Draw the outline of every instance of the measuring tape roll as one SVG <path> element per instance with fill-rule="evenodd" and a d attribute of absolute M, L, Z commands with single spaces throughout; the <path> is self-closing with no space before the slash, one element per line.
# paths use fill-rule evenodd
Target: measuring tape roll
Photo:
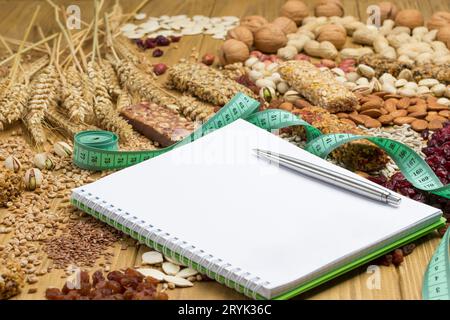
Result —
<path fill-rule="evenodd" d="M 404 144 L 390 139 L 377 137 L 346 134 L 331 134 L 323 135 L 319 130 L 292 113 L 283 110 L 271 109 L 260 112 L 256 112 L 259 106 L 259 102 L 243 94 L 239 93 L 204 124 L 184 139 L 173 145 L 163 149 L 144 151 L 130 151 L 124 152 L 118 151 L 118 137 L 114 133 L 106 131 L 84 131 L 75 135 L 73 163 L 78 167 L 90 170 L 108 170 L 124 168 L 160 155 L 180 146 L 191 142 L 209 133 L 225 126 L 239 119 L 244 119 L 261 128 L 271 130 L 294 126 L 301 126 L 305 128 L 308 143 L 304 149 L 322 158 L 326 158 L 333 150 L 351 141 L 365 139 L 370 141 L 382 149 L 395 161 L 407 180 L 417 188 L 450 199 L 450 185 L 444 186 L 425 161 L 413 150 Z"/>

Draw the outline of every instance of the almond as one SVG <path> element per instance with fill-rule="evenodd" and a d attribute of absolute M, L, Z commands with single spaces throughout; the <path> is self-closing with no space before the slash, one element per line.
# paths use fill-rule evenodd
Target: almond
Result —
<path fill-rule="evenodd" d="M 449 110 L 448 109 L 448 107 L 444 105 L 436 103 L 428 103 L 428 110 L 435 111 Z"/>
<path fill-rule="evenodd" d="M 358 116 L 361 117 L 361 118 L 364 122 L 372 120 L 373 118 L 367 115 L 361 114 Z"/>
<path fill-rule="evenodd" d="M 405 97 L 401 99 L 397 102 L 397 108 L 400 109 L 405 109 L 409 107 L 410 103 L 410 98 L 406 97 Z"/>
<path fill-rule="evenodd" d="M 346 119 L 350 117 L 349 116 L 347 113 L 337 113 L 337 115 L 336 113 L 337 117 L 341 119 L 346 118 Z"/>
<path fill-rule="evenodd" d="M 447 119 L 446 118 L 439 115 L 428 115 L 427 117 L 426 115 L 426 120 L 431 122 L 432 121 L 436 120 L 441 122 L 443 123 L 447 121 Z"/>
<path fill-rule="evenodd" d="M 394 124 L 399 125 L 409 124 L 416 120 L 414 117 L 411 117 L 405 116 L 403 117 L 398 117 L 393 120 Z"/>
<path fill-rule="evenodd" d="M 384 107 L 388 112 L 392 112 L 397 110 L 396 106 L 398 101 L 397 99 L 389 99 L 384 102 Z"/>
<path fill-rule="evenodd" d="M 286 111 L 292 111 L 293 107 L 293 104 L 289 102 L 285 102 L 281 104 L 280 103 L 279 109 L 285 110 Z"/>
<path fill-rule="evenodd" d="M 381 102 L 374 99 L 372 99 L 366 102 L 362 105 L 360 110 L 362 111 L 370 109 L 377 109 L 381 107 L 382 107 L 382 103 L 379 103 Z"/>
<path fill-rule="evenodd" d="M 390 113 L 384 108 L 380 108 L 380 111 L 382 115 L 386 115 Z"/>
<path fill-rule="evenodd" d="M 359 115 L 350 114 L 349 117 L 349 119 L 353 121 L 354 123 L 359 125 L 363 125 L 365 121 L 364 122 L 364 118 Z"/>
<path fill-rule="evenodd" d="M 382 123 L 379 121 L 375 119 L 371 119 L 366 121 L 365 121 L 364 125 L 368 128 L 378 128 L 382 126 Z"/>
<path fill-rule="evenodd" d="M 392 122 L 394 118 L 391 115 L 387 114 L 388 115 L 383 115 L 378 118 L 378 122 L 379 121 L 384 125 L 391 124 L 391 122 Z"/>
<path fill-rule="evenodd" d="M 407 110 L 397 110 L 395 111 L 390 113 L 390 115 L 394 118 L 403 117 L 407 116 Z"/>
<path fill-rule="evenodd" d="M 439 114 L 439 115 L 443 117 L 450 118 L 450 110 L 442 110 L 444 111 L 440 111 Z"/>
<path fill-rule="evenodd" d="M 427 109 L 426 105 L 418 104 L 416 105 L 414 105 L 407 108 L 407 110 L 409 113 L 420 112 L 426 112 L 427 110 Z"/>
<path fill-rule="evenodd" d="M 351 125 L 356 126 L 356 123 L 353 121 L 349 119 L 345 118 L 339 120 L 341 120 L 341 122 L 346 123 Z"/>
<path fill-rule="evenodd" d="M 365 115 L 373 118 L 377 118 L 382 115 L 381 111 L 378 109 L 369 109 L 364 111 L 363 112 L 362 110 L 361 115 Z"/>
<path fill-rule="evenodd" d="M 428 123 L 427 121 L 418 119 L 418 120 L 413 121 L 411 124 L 412 129 L 420 132 L 428 128 Z"/>
<path fill-rule="evenodd" d="M 443 128 L 443 125 L 441 121 L 437 120 L 433 120 L 431 121 L 430 121 L 428 125 L 428 129 L 434 131 L 434 130 L 438 130 Z"/>
<path fill-rule="evenodd" d="M 425 118 L 427 116 L 427 112 L 423 111 L 416 111 L 418 112 L 413 112 L 408 114 L 408 116 L 418 118 Z"/>

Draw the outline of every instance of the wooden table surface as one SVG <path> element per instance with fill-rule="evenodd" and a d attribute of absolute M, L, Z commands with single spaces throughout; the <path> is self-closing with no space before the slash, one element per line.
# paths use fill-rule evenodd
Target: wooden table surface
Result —
<path fill-rule="evenodd" d="M 398 267 L 380 267 L 379 272 L 380 277 L 379 288 L 368 285 L 374 274 L 367 271 L 367 267 L 362 267 L 299 296 L 300 299 L 420 299 L 422 278 L 427 264 L 439 241 L 439 237 L 435 233 L 417 242 L 418 246 L 411 255 L 406 257 L 404 263 Z M 240 17 L 248 15 L 259 14 L 270 20 L 277 16 L 283 0 L 151 0 L 141 11 L 151 16 L 186 14 L 190 16 L 198 14 L 213 16 L 235 15 Z M 37 4 L 41 4 L 41 11 L 37 21 L 47 34 L 58 31 L 53 18 L 53 12 L 45 1 L 26 1 L 0 0 L 0 33 L 4 36 L 20 39 Z M 168 292 L 171 299 L 241 299 L 245 297 L 232 290 L 215 282 L 197 282 L 193 288 L 172 290 Z M 202 54 L 207 52 L 215 53 L 221 42 L 208 36 L 187 36 L 182 39 L 177 49 L 171 47 L 161 60 L 169 64 L 189 55 L 194 47 Z M 395 2 L 399 8 L 417 8 L 423 13 L 426 19 L 435 11 L 450 10 L 450 2 L 446 0 L 399 0 Z M 34 294 L 27 294 L 28 285 L 17 299 L 42 299 L 46 288 L 50 286 L 61 287 L 64 282 L 59 271 L 54 271 L 40 278 L 37 285 L 31 286 L 39 291 Z M 114 248 L 115 256 L 112 270 L 119 268 L 133 266 L 138 263 L 141 255 L 147 249 L 142 246 L 138 249 L 132 247 L 122 251 L 119 244 Z M 346 15 L 352 15 L 365 20 L 367 6 L 379 1 L 355 0 L 343 0 Z M 84 21 L 90 21 L 93 14 L 92 0 L 74 1 L 54 1 L 62 5 L 76 4 L 81 7 L 81 16 Z M 125 13 L 131 11 L 141 1 L 133 0 L 123 0 L 122 4 Z M 33 30 L 29 40 L 39 39 L 37 31 Z M 105 0 L 105 7 L 109 9 L 115 1 Z M 8 135 L 13 127 L 0 134 L 0 139 Z M 8 235 L 0 235 L 0 244 L 8 239 Z M 312 11 L 314 1 L 305 1 Z M 0 209 L 0 218 L 6 210 Z"/>

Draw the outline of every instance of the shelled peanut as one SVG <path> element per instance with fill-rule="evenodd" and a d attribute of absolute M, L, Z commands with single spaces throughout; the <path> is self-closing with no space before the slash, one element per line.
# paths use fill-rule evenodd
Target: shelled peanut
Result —
<path fill-rule="evenodd" d="M 436 98 L 437 97 L 429 96 L 421 98 L 417 97 L 410 98 L 384 92 L 380 92 L 359 97 L 360 106 L 353 113 L 338 113 L 337 116 L 345 122 L 351 123 L 357 125 L 362 125 L 368 128 L 375 128 L 383 126 L 399 125 L 410 124 L 413 130 L 420 132 L 426 129 L 434 131 L 442 128 L 444 123 L 450 120 L 450 107 L 440 104 Z"/>

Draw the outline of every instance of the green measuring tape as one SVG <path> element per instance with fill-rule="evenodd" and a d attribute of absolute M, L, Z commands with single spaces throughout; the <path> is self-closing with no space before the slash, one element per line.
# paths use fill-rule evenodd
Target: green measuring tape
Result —
<path fill-rule="evenodd" d="M 318 129 L 291 113 L 281 110 L 272 109 L 258 112 L 259 102 L 239 93 L 217 113 L 191 134 L 179 142 L 169 147 L 163 149 L 144 151 L 118 151 L 118 136 L 110 131 L 85 131 L 75 134 L 73 163 L 83 169 L 99 171 L 124 168 L 152 158 L 191 142 L 213 131 L 221 128 L 239 119 L 243 119 L 263 129 L 271 130 L 294 126 L 304 126 L 306 133 L 307 141 L 306 150 L 322 158 L 326 158 L 333 150 L 351 141 L 365 139 L 370 141 L 382 149 L 393 159 L 408 181 L 419 189 L 450 199 L 450 185 L 444 186 L 425 161 L 413 150 L 407 146 L 394 140 L 377 137 L 346 134 L 333 134 L 323 135 Z M 450 231 L 447 231 L 431 261 L 426 271 L 423 288 L 423 299 L 450 299 L 449 291 L 450 285 L 449 245 Z"/>
<path fill-rule="evenodd" d="M 450 265 L 449 263 L 450 259 L 449 255 L 450 239 L 450 227 L 446 232 L 432 258 L 425 272 L 422 289 L 422 297 L 426 300 L 450 300 Z"/>

